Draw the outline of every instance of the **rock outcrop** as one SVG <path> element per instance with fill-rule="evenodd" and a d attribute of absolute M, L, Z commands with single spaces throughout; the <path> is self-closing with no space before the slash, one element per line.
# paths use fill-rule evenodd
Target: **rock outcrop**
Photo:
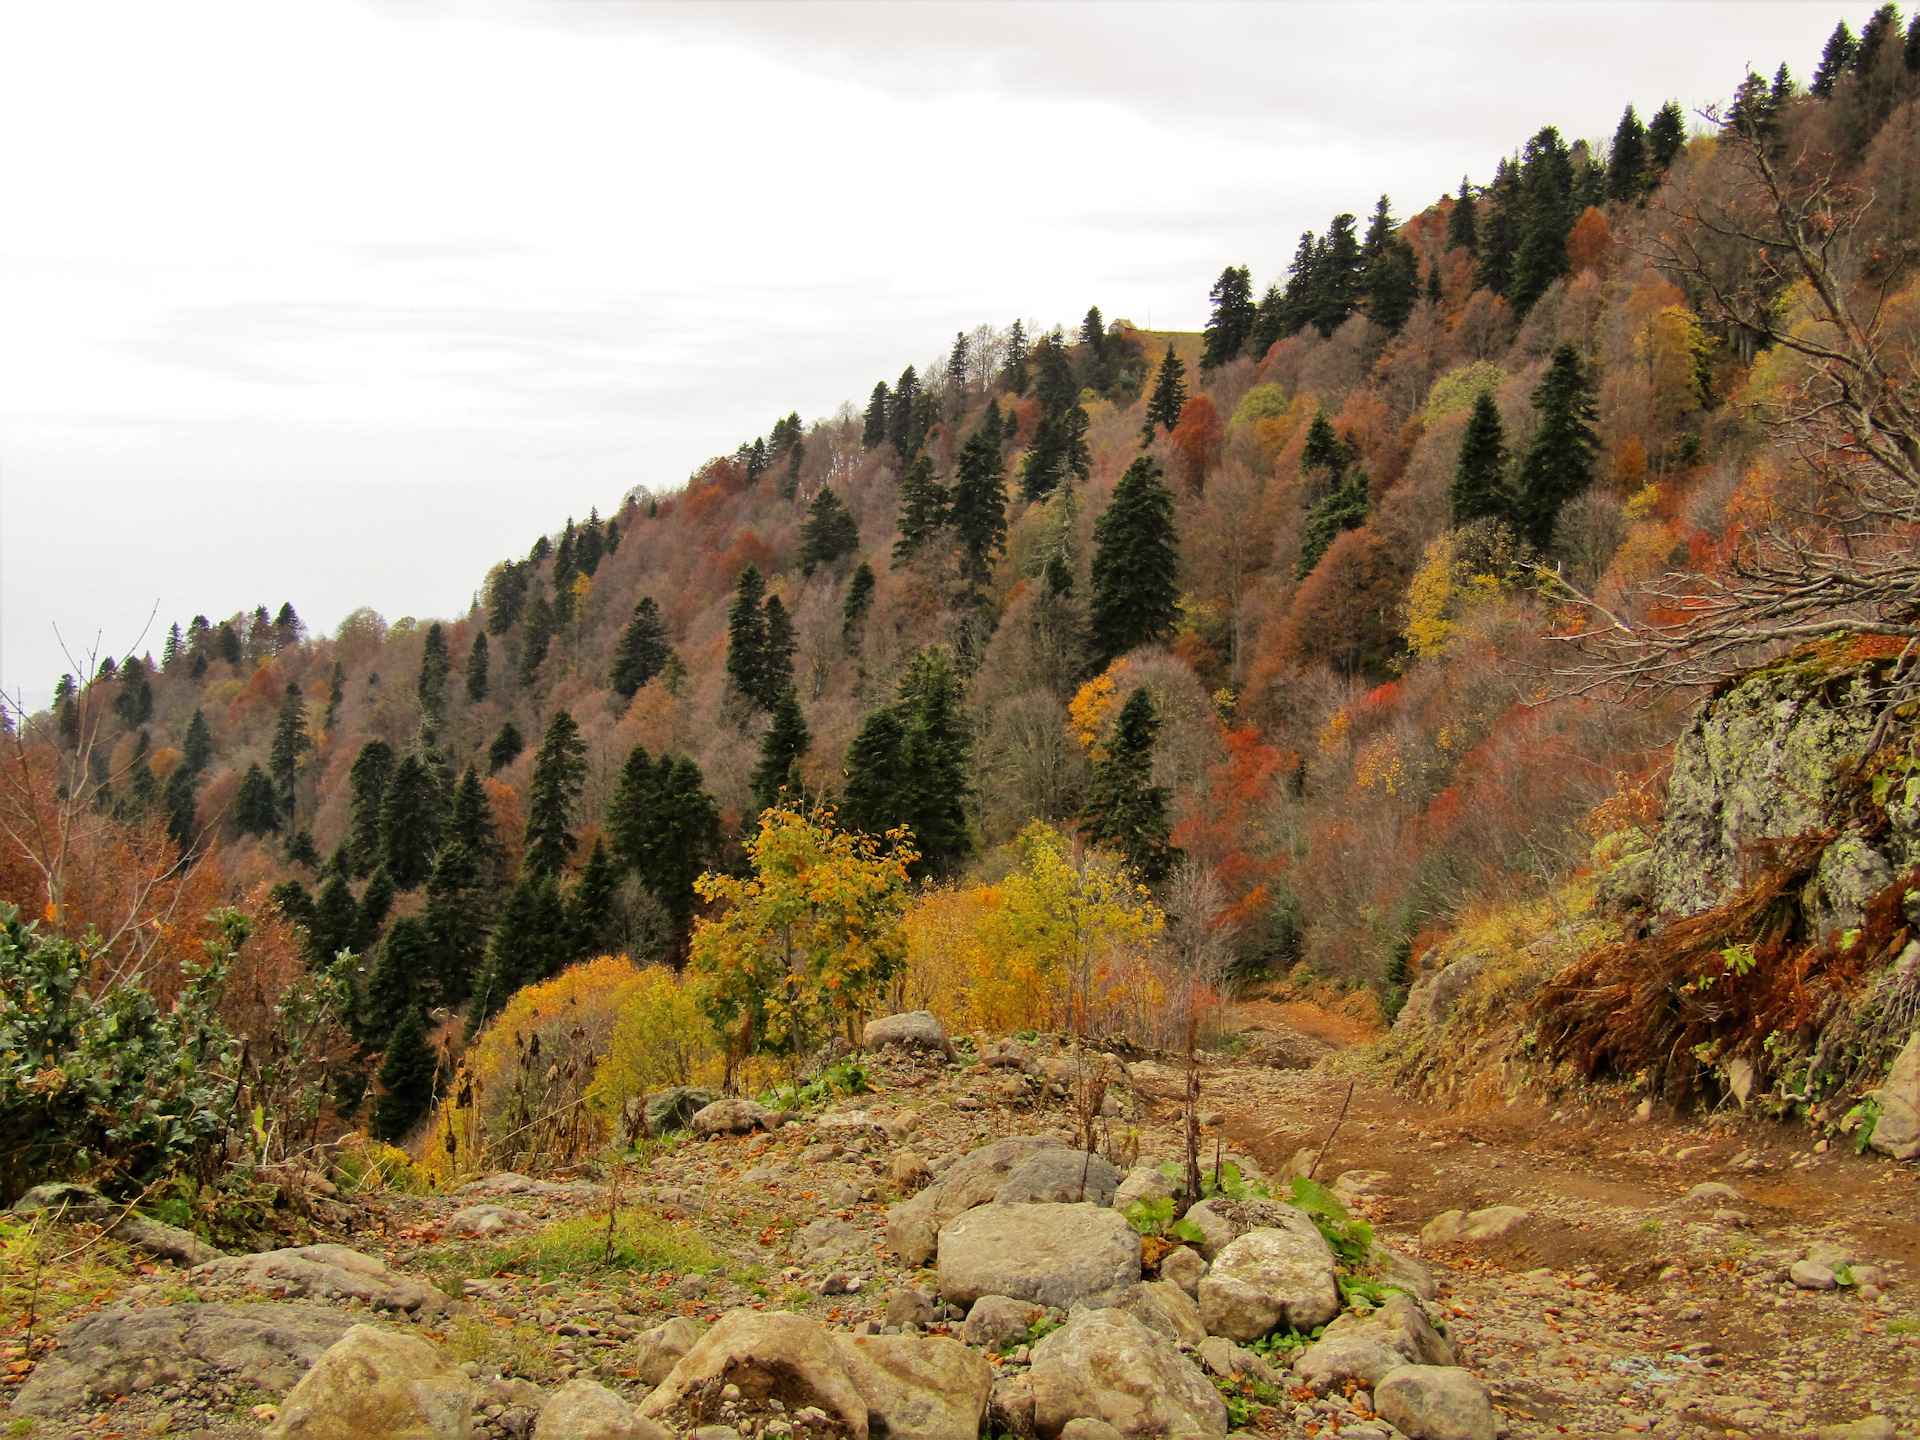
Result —
<path fill-rule="evenodd" d="M 1118 1212 L 1093 1204 L 998 1204 L 969 1210 L 942 1228 L 938 1241 L 938 1277 L 943 1298 L 964 1307 L 985 1295 L 1000 1295 L 1062 1309 L 1110 1295 L 1140 1279 L 1141 1238 Z"/>
<path fill-rule="evenodd" d="M 354 1326 L 318 1359 L 286 1399 L 269 1434 L 280 1440 L 469 1440 L 476 1385 L 425 1340 L 361 1323 Z"/>
<path fill-rule="evenodd" d="M 1030 1376 L 1034 1431 L 1042 1438 L 1057 1436 L 1069 1421 L 1082 1418 L 1100 1419 L 1131 1440 L 1148 1440 L 1176 1436 L 1223 1436 L 1227 1429 L 1226 1407 L 1214 1385 L 1174 1344 L 1118 1310 L 1082 1310 L 1034 1348 Z"/>

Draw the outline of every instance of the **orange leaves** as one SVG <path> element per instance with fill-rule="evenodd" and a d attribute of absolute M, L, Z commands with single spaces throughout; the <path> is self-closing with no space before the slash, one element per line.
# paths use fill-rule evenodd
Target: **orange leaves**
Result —
<path fill-rule="evenodd" d="M 1581 216 L 1567 235 L 1566 243 L 1571 269 L 1577 275 L 1587 270 L 1604 271 L 1616 248 L 1604 212 L 1590 206 Z"/>
<path fill-rule="evenodd" d="M 1196 492 L 1203 489 L 1208 474 L 1218 459 L 1224 427 L 1215 403 L 1207 395 L 1197 395 L 1187 401 L 1171 437 L 1175 472 L 1187 487 Z"/>

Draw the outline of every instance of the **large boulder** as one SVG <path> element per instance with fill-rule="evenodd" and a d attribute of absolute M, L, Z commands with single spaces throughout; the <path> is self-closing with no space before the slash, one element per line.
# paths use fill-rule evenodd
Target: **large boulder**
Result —
<path fill-rule="evenodd" d="M 1123 1290 L 1112 1307 L 1131 1315 L 1147 1328 L 1174 1340 L 1197 1346 L 1208 1337 L 1194 1299 L 1178 1285 L 1169 1280 L 1142 1282 Z"/>
<path fill-rule="evenodd" d="M 1421 1365 L 1404 1365 L 1388 1373 L 1374 1389 L 1374 1406 L 1380 1416 L 1413 1440 L 1497 1440 L 1497 1423 L 1491 1401 L 1485 1389 L 1462 1369 Z"/>
<path fill-rule="evenodd" d="M 1374 1275 L 1384 1284 L 1398 1288 L 1423 1300 L 1434 1300 L 1438 1293 L 1437 1284 L 1425 1266 L 1401 1252 L 1376 1243 L 1369 1253 L 1369 1264 Z"/>
<path fill-rule="evenodd" d="M 153 1219 L 109 1201 L 92 1187 L 74 1182 L 53 1182 L 29 1188 L 11 1207 L 19 1215 L 53 1214 L 58 1218 L 73 1221 L 87 1220 L 102 1223 L 113 1237 L 159 1258 L 195 1266 L 220 1258 L 221 1253 L 189 1231 Z"/>
<path fill-rule="evenodd" d="M 317 1361 L 287 1397 L 269 1434 L 282 1440 L 469 1440 L 475 1384 L 425 1340 L 363 1324 L 354 1326 Z"/>
<path fill-rule="evenodd" d="M 1030 1372 L 1034 1431 L 1044 1440 L 1057 1436 L 1069 1421 L 1080 1418 L 1100 1419 L 1131 1440 L 1178 1436 L 1224 1436 L 1227 1430 L 1227 1410 L 1215 1386 L 1170 1340 L 1151 1331 L 1124 1312 L 1108 1309 L 1082 1311 L 1034 1347 Z"/>
<path fill-rule="evenodd" d="M 196 1268 L 193 1273 L 212 1283 L 238 1283 L 250 1288 L 277 1291 L 289 1298 L 359 1299 L 373 1308 L 411 1312 L 436 1312 L 446 1308 L 446 1296 L 429 1284 L 388 1270 L 383 1261 L 340 1245 L 325 1244 L 276 1250 L 252 1255 L 224 1257 Z"/>
<path fill-rule="evenodd" d="M 869 1410 L 848 1371 L 846 1360 L 828 1333 L 812 1321 L 788 1312 L 730 1311 L 691 1347 L 639 1409 L 650 1420 L 668 1416 L 706 1386 L 736 1385 L 745 1399 L 757 1402 L 778 1398 L 789 1412 L 811 1404 L 834 1418 L 856 1440 L 868 1440 Z"/>
<path fill-rule="evenodd" d="M 675 1316 L 662 1324 L 642 1332 L 636 1338 L 637 1353 L 636 1366 L 638 1378 L 650 1387 L 662 1384 L 673 1369 L 704 1333 L 706 1327 L 685 1316 Z"/>
<path fill-rule="evenodd" d="M 1916 1030 L 1900 1053 L 1876 1095 L 1879 1107 L 1879 1114 L 1869 1141 L 1873 1149 L 1894 1159 L 1904 1161 L 1920 1157 L 1920 1030 Z"/>
<path fill-rule="evenodd" d="M 40 1363 L 13 1397 L 13 1414 L 25 1416 L 52 1415 L 100 1396 L 140 1394 L 165 1385 L 213 1379 L 277 1393 L 291 1389 L 308 1368 L 354 1326 L 352 1316 L 326 1307 L 292 1304 L 183 1304 L 142 1310 L 117 1307 L 85 1315 L 60 1331 L 57 1348 Z"/>
<path fill-rule="evenodd" d="M 671 1433 L 638 1413 L 624 1398 L 591 1381 L 576 1378 L 549 1397 L 539 1411 L 533 1433 L 536 1440 L 671 1440 Z"/>
<path fill-rule="evenodd" d="M 966 1344 L 1001 1354 L 1027 1342 L 1033 1322 L 1044 1313 L 1044 1308 L 1030 1301 L 990 1294 L 977 1298 L 968 1310 L 963 1332 Z"/>
<path fill-rule="evenodd" d="M 937 1051 L 944 1055 L 951 1055 L 951 1044 L 939 1019 L 930 1011 L 920 1010 L 887 1016 L 868 1022 L 863 1029 L 863 1047 L 869 1051 L 876 1051 L 888 1045 Z"/>
<path fill-rule="evenodd" d="M 941 1229 L 937 1247 L 939 1285 L 946 1301 L 965 1307 L 983 1295 L 1001 1295 L 1063 1309 L 1109 1294 L 1140 1280 L 1141 1239 L 1124 1218 L 1107 1207 L 1089 1204 L 997 1204 L 971 1209 Z"/>
<path fill-rule="evenodd" d="M 976 1440 L 988 1410 L 994 1383 L 993 1368 L 982 1355 L 946 1337 L 873 1336 L 859 1337 L 836 1333 L 832 1341 L 867 1408 L 871 1433 L 925 1440 Z"/>
<path fill-rule="evenodd" d="M 1327 1326 L 1323 1340 L 1354 1338 L 1370 1341 L 1401 1355 L 1407 1363 L 1430 1366 L 1451 1366 L 1457 1362 L 1451 1344 L 1433 1328 L 1419 1302 L 1409 1294 L 1389 1295 L 1380 1306 L 1370 1311 L 1350 1311 L 1343 1313 Z"/>
<path fill-rule="evenodd" d="M 1244 1343 L 1259 1339 L 1282 1325 L 1305 1331 L 1328 1322 L 1341 1311 L 1334 1255 L 1310 1218 L 1295 1210 L 1284 1227 L 1253 1229 L 1230 1243 L 1219 1253 L 1199 1287 L 1199 1314 L 1207 1332 Z"/>
<path fill-rule="evenodd" d="M 983 1146 L 958 1160 L 933 1184 L 887 1211 L 886 1242 L 909 1268 L 921 1267 L 933 1257 L 941 1228 L 964 1211 L 999 1200 L 1012 1171 L 1041 1151 L 1057 1151 L 1068 1156 L 1080 1155 L 1053 1136 L 1013 1136 Z"/>
<path fill-rule="evenodd" d="M 689 1127 L 694 1134 L 701 1136 L 720 1134 L 740 1134 L 771 1127 L 776 1114 L 752 1100 L 741 1098 L 727 1098 L 708 1104 L 693 1115 Z"/>
<path fill-rule="evenodd" d="M 1014 1166 L 994 1194 L 995 1204 L 1044 1203 L 1088 1203 L 1111 1206 L 1121 1177 L 1115 1167 L 1098 1155 L 1061 1145 L 1037 1150 Z"/>
<path fill-rule="evenodd" d="M 1420 1021 L 1433 1030 L 1443 1025 L 1458 1003 L 1485 969 L 1485 956 L 1470 954 L 1458 959 L 1413 986 L 1394 1025 L 1397 1030 Z"/>
<path fill-rule="evenodd" d="M 1217 1197 L 1193 1206 L 1185 1217 L 1201 1231 L 1203 1238 L 1198 1247 L 1203 1257 L 1211 1262 L 1233 1240 L 1257 1228 L 1286 1228 L 1294 1224 L 1303 1213 L 1284 1201 L 1255 1198 L 1236 1200 Z"/>
<path fill-rule="evenodd" d="M 722 1098 L 719 1092 L 705 1087 L 675 1086 L 645 1097 L 642 1119 L 646 1134 L 656 1139 L 673 1131 L 687 1129 L 698 1112 Z"/>
<path fill-rule="evenodd" d="M 1296 1383 L 1307 1385 L 1323 1395 L 1350 1378 L 1370 1391 L 1390 1372 L 1407 1364 L 1407 1357 L 1372 1338 L 1356 1334 L 1328 1336 L 1302 1350 L 1294 1361 L 1293 1368 Z"/>

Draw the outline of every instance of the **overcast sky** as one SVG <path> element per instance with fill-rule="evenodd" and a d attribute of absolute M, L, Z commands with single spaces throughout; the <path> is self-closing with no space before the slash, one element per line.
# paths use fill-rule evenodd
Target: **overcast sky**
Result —
<path fill-rule="evenodd" d="M 1609 135 L 1624 104 L 1701 106 L 1785 58 L 1804 82 L 1836 18 L 1860 25 L 1870 4 L 885 4 L 487 4 L 8 0 L 0 4 L 0 686 L 43 705 L 71 649 L 125 652 L 159 647 L 169 622 L 290 601 L 316 630 L 365 603 L 392 617 L 460 614 L 491 563 L 639 484 L 664 489 L 790 411 L 821 418 L 985 320 L 1075 321 L 1092 304 L 1145 325 L 1198 328 L 1219 269 L 1246 262 L 1262 286 L 1282 271 L 1300 231 L 1389 193 L 1404 217 L 1551 122 L 1571 137 Z"/>

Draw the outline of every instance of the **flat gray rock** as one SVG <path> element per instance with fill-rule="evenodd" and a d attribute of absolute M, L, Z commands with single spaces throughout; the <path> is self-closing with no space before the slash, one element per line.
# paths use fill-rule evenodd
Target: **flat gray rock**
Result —
<path fill-rule="evenodd" d="M 1141 1239 L 1121 1215 L 1107 1207 L 1088 1204 L 998 1204 L 969 1210 L 943 1227 L 938 1240 L 938 1277 L 944 1299 L 967 1307 L 983 1295 L 1000 1295 L 1062 1309 L 1113 1293 L 1140 1280 Z"/>
<path fill-rule="evenodd" d="M 291 1298 L 359 1299 L 376 1308 L 407 1312 L 444 1310 L 447 1298 L 430 1284 L 389 1270 L 381 1260 L 339 1245 L 326 1244 L 276 1250 L 253 1255 L 225 1257 L 195 1268 L 194 1273 L 214 1283 L 238 1283 L 253 1288 L 278 1291 Z"/>

